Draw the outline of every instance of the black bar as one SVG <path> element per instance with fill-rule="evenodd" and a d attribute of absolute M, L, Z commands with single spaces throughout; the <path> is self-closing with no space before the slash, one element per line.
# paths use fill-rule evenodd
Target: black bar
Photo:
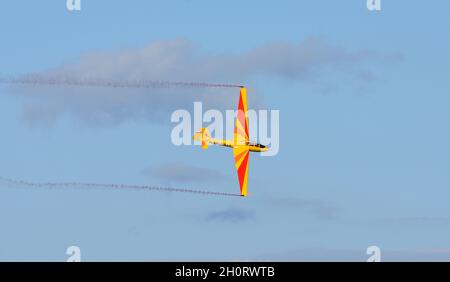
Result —
<path fill-rule="evenodd" d="M 386 281 L 394 278 L 403 279 L 409 278 L 414 279 L 423 278 L 429 280 L 436 276 L 447 281 L 450 268 L 450 263 L 390 263 L 386 262 L 376 263 L 310 263 L 276 262 L 175 262 L 122 263 L 83 262 L 81 263 L 0 263 L 0 276 L 4 282 L 6 277 L 18 278 L 25 276 L 34 280 L 43 279 L 47 280 L 53 278 L 58 281 L 63 281 L 69 279 L 75 279 L 80 281 L 91 280 L 119 279 L 129 281 L 300 281 L 304 281 L 328 279 L 354 279 L 360 281 L 367 281 L 375 279 L 379 281 Z M 206 277 L 204 271 L 209 271 Z"/>

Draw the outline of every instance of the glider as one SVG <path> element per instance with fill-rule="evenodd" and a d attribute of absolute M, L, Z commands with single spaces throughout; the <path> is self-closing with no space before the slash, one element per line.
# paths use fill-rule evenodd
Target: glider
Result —
<path fill-rule="evenodd" d="M 193 139 L 200 142 L 203 149 L 208 149 L 209 144 L 213 144 L 232 148 L 240 187 L 241 196 L 247 196 L 249 161 L 249 152 L 263 152 L 268 151 L 269 147 L 259 144 L 249 142 L 249 125 L 247 111 L 248 111 L 247 102 L 247 97 L 246 88 L 242 87 L 240 91 L 237 116 L 235 123 L 234 134 L 234 140 L 223 140 L 215 139 L 211 137 L 207 128 L 203 128 L 194 134 Z"/>

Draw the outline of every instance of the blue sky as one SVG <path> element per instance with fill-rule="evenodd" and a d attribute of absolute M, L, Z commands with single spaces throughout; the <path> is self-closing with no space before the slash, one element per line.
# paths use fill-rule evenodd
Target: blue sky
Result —
<path fill-rule="evenodd" d="M 249 197 L 244 199 L 139 191 L 20 189 L 3 184 L 0 188 L 0 260 L 65 260 L 67 246 L 79 245 L 83 260 L 364 260 L 367 246 L 379 245 L 384 260 L 450 260 L 450 208 L 448 204 L 450 180 L 450 112 L 448 12 L 450 4 L 445 1 L 382 1 L 382 12 L 368 12 L 364 0 L 338 1 L 135 1 L 131 2 L 103 1 L 82 1 L 82 11 L 71 13 L 66 10 L 64 1 L 2 1 L 0 11 L 0 74 L 5 75 L 70 71 L 76 75 L 87 73 L 130 77 L 138 67 L 137 76 L 159 75 L 166 79 L 193 78 L 228 83 L 244 83 L 254 90 L 248 94 L 261 107 L 280 110 L 280 154 L 267 159 L 254 154 L 250 160 Z M 150 92 L 143 105 L 135 102 L 141 93 L 123 91 L 32 88 L 21 88 L 0 84 L 1 176 L 34 181 L 68 181 L 162 185 L 232 192 L 238 189 L 231 152 L 222 148 L 175 147 L 170 141 L 170 106 L 189 106 L 197 99 L 196 93 L 181 89 L 156 101 Z M 175 169 L 173 178 L 159 177 L 149 171 L 170 166 L 220 175 L 217 181 L 200 177 L 178 180 Z M 167 73 L 140 56 L 152 55 L 155 49 L 161 51 L 154 62 L 173 61 Z M 215 104 L 214 92 L 197 94 Z M 237 93 L 219 93 L 229 95 L 232 104 L 237 98 Z M 97 113 L 105 113 L 108 119 L 99 121 Z"/>

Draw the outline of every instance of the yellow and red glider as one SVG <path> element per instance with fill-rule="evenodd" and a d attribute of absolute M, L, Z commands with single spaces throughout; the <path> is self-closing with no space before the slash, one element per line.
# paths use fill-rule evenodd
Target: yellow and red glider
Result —
<path fill-rule="evenodd" d="M 247 97 L 246 88 L 242 87 L 240 91 L 237 116 L 234 131 L 234 140 L 219 140 L 211 137 L 207 128 L 203 128 L 194 134 L 193 139 L 200 142 L 203 149 L 207 149 L 209 144 L 213 144 L 232 148 L 240 187 L 241 196 L 247 196 L 249 161 L 249 152 L 261 152 L 268 151 L 268 147 L 260 144 L 249 142 L 249 125 L 247 111 L 248 111 L 247 102 Z"/>

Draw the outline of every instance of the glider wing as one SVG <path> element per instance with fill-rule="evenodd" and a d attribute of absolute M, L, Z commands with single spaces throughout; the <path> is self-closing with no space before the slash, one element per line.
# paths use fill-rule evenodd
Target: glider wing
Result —
<path fill-rule="evenodd" d="M 249 136 L 247 109 L 247 97 L 245 88 L 241 88 L 240 96 L 238 103 L 238 111 L 235 125 L 234 134 L 234 144 L 233 151 L 236 169 L 240 186 L 240 191 L 242 196 L 246 196 L 247 194 L 248 177 L 249 157 L 249 150 L 248 146 Z"/>

